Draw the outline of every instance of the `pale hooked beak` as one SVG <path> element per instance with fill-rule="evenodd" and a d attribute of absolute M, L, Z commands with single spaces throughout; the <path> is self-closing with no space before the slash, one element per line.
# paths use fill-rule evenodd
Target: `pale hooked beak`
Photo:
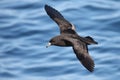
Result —
<path fill-rule="evenodd" d="M 51 44 L 50 41 L 46 47 L 47 48 L 52 45 Z"/>

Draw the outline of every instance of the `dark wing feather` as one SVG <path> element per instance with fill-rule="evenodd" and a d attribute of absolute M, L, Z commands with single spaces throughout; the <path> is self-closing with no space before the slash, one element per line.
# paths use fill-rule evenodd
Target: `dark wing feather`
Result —
<path fill-rule="evenodd" d="M 85 68 L 91 72 L 94 70 L 94 62 L 88 53 L 88 49 L 86 44 L 83 42 L 79 41 L 75 41 L 73 45 L 73 49 L 77 57 Z"/>
<path fill-rule="evenodd" d="M 60 13 L 61 12 L 59 12 L 55 9 L 47 5 L 45 5 L 45 9 L 47 13 L 50 17 L 52 20 L 53 20 L 59 25 L 60 29 L 60 33 L 62 33 L 69 32 L 67 33 L 75 32 L 75 28 L 74 30 L 75 27 L 64 18 Z"/>
<path fill-rule="evenodd" d="M 75 39 L 67 36 L 62 38 L 64 39 L 62 40 L 70 42 L 76 55 L 78 59 L 82 64 L 85 68 L 91 72 L 94 71 L 94 62 L 90 56 L 88 52 L 87 44 L 84 42 L 78 39 Z M 61 36 L 62 36 L 62 35 L 61 34 Z M 64 35 L 63 34 L 63 36 L 64 36 Z"/>

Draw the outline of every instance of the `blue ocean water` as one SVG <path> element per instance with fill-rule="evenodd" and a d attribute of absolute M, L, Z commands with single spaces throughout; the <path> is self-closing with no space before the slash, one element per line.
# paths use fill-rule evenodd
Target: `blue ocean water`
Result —
<path fill-rule="evenodd" d="M 120 0 L 0 0 L 0 80 L 119 80 L 120 76 Z M 91 36 L 100 44 L 96 45 L 89 45 L 89 52 L 95 62 L 95 70 L 92 74 L 84 68 L 79 62 L 76 57 L 71 47 L 60 47 L 52 46 L 48 48 L 45 47 L 49 40 L 54 36 L 59 34 L 59 29 L 56 24 L 49 17 L 46 13 L 44 9 L 45 3 L 55 8 L 61 12 L 67 20 L 74 24 L 79 35 L 84 36 Z"/>

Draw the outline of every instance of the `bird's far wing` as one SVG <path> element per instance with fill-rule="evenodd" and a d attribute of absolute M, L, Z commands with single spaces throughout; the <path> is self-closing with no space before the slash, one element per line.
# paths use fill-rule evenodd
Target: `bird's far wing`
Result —
<path fill-rule="evenodd" d="M 47 13 L 50 17 L 50 18 L 56 22 L 60 28 L 60 33 L 63 33 L 68 31 L 69 32 L 75 32 L 75 28 L 74 25 L 67 21 L 60 13 L 61 12 L 59 12 L 55 9 L 47 5 L 45 5 L 45 9 Z"/>
<path fill-rule="evenodd" d="M 78 40 L 74 42 L 73 45 L 73 49 L 77 57 L 84 67 L 91 72 L 94 70 L 94 62 L 88 53 L 88 49 L 86 43 L 84 43 L 80 41 L 78 41 Z"/>

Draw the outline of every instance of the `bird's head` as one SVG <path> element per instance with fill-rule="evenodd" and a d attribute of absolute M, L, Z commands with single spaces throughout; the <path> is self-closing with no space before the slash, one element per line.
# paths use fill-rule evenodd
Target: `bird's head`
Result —
<path fill-rule="evenodd" d="M 53 37 L 55 38 L 50 39 L 50 41 L 49 41 L 47 46 L 45 47 L 47 48 L 52 45 L 56 45 L 59 44 L 59 41 L 57 37 Z"/>

